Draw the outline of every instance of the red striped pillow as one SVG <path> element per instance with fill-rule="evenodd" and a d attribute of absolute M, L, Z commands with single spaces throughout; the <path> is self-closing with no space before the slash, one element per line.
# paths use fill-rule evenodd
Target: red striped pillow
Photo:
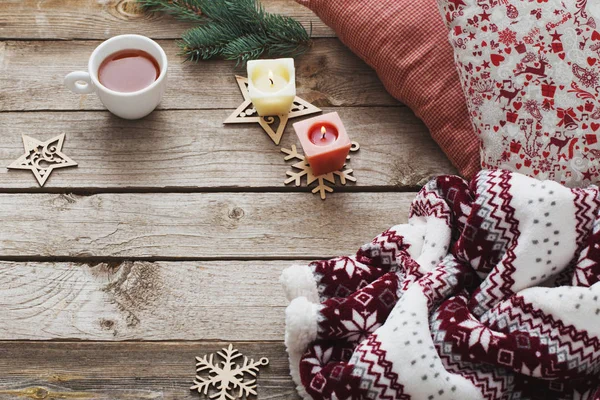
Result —
<path fill-rule="evenodd" d="M 480 168 L 479 141 L 472 128 L 463 94 L 453 60 L 452 50 L 447 38 L 447 32 L 434 0 L 295 0 L 311 9 L 328 25 L 334 29 L 341 41 L 366 62 L 375 69 L 386 88 L 393 96 L 411 108 L 430 130 L 432 136 L 463 176 L 471 178 Z"/>

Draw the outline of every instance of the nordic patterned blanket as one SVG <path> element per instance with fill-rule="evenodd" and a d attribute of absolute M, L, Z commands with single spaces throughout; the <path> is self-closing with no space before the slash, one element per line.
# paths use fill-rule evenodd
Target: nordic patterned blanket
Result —
<path fill-rule="evenodd" d="M 289 267 L 281 278 L 291 303 L 286 312 L 286 344 L 290 359 L 291 372 L 300 393 L 305 399 L 456 399 L 600 399 L 600 200 L 598 188 L 570 189 L 550 181 L 543 182 L 514 173 L 499 170 L 480 172 L 470 184 L 458 177 L 442 176 L 430 181 L 419 193 L 412 204 L 408 223 L 393 227 L 359 249 L 356 255 Z"/>

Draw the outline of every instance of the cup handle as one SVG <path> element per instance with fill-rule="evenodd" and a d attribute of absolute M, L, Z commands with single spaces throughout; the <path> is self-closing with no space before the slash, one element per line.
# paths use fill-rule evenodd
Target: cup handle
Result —
<path fill-rule="evenodd" d="M 80 94 L 87 94 L 91 93 L 95 91 L 95 89 L 88 72 L 80 71 L 75 71 L 70 73 L 65 77 L 64 82 L 65 86 L 73 92 Z"/>

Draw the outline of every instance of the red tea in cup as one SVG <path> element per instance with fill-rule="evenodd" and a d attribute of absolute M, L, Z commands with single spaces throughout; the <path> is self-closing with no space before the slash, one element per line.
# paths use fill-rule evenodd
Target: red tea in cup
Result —
<path fill-rule="evenodd" d="M 135 92 L 143 89 L 151 85 L 160 76 L 160 68 L 158 63 L 151 55 L 144 51 L 136 49 L 126 49 L 114 53 L 105 58 L 102 62 L 98 70 L 98 79 L 102 85 L 109 89 L 119 92 Z"/>

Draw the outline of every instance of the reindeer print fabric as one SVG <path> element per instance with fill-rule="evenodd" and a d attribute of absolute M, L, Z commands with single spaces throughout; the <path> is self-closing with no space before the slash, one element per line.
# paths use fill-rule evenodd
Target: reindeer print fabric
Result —
<path fill-rule="evenodd" d="M 482 141 L 482 164 L 484 168 L 505 168 L 541 179 L 551 179 L 572 187 L 599 181 L 600 144 L 597 139 L 600 134 L 600 2 L 592 0 L 438 0 L 443 17 L 450 29 L 450 41 L 455 51 L 455 61 L 466 97 L 473 124 Z"/>

